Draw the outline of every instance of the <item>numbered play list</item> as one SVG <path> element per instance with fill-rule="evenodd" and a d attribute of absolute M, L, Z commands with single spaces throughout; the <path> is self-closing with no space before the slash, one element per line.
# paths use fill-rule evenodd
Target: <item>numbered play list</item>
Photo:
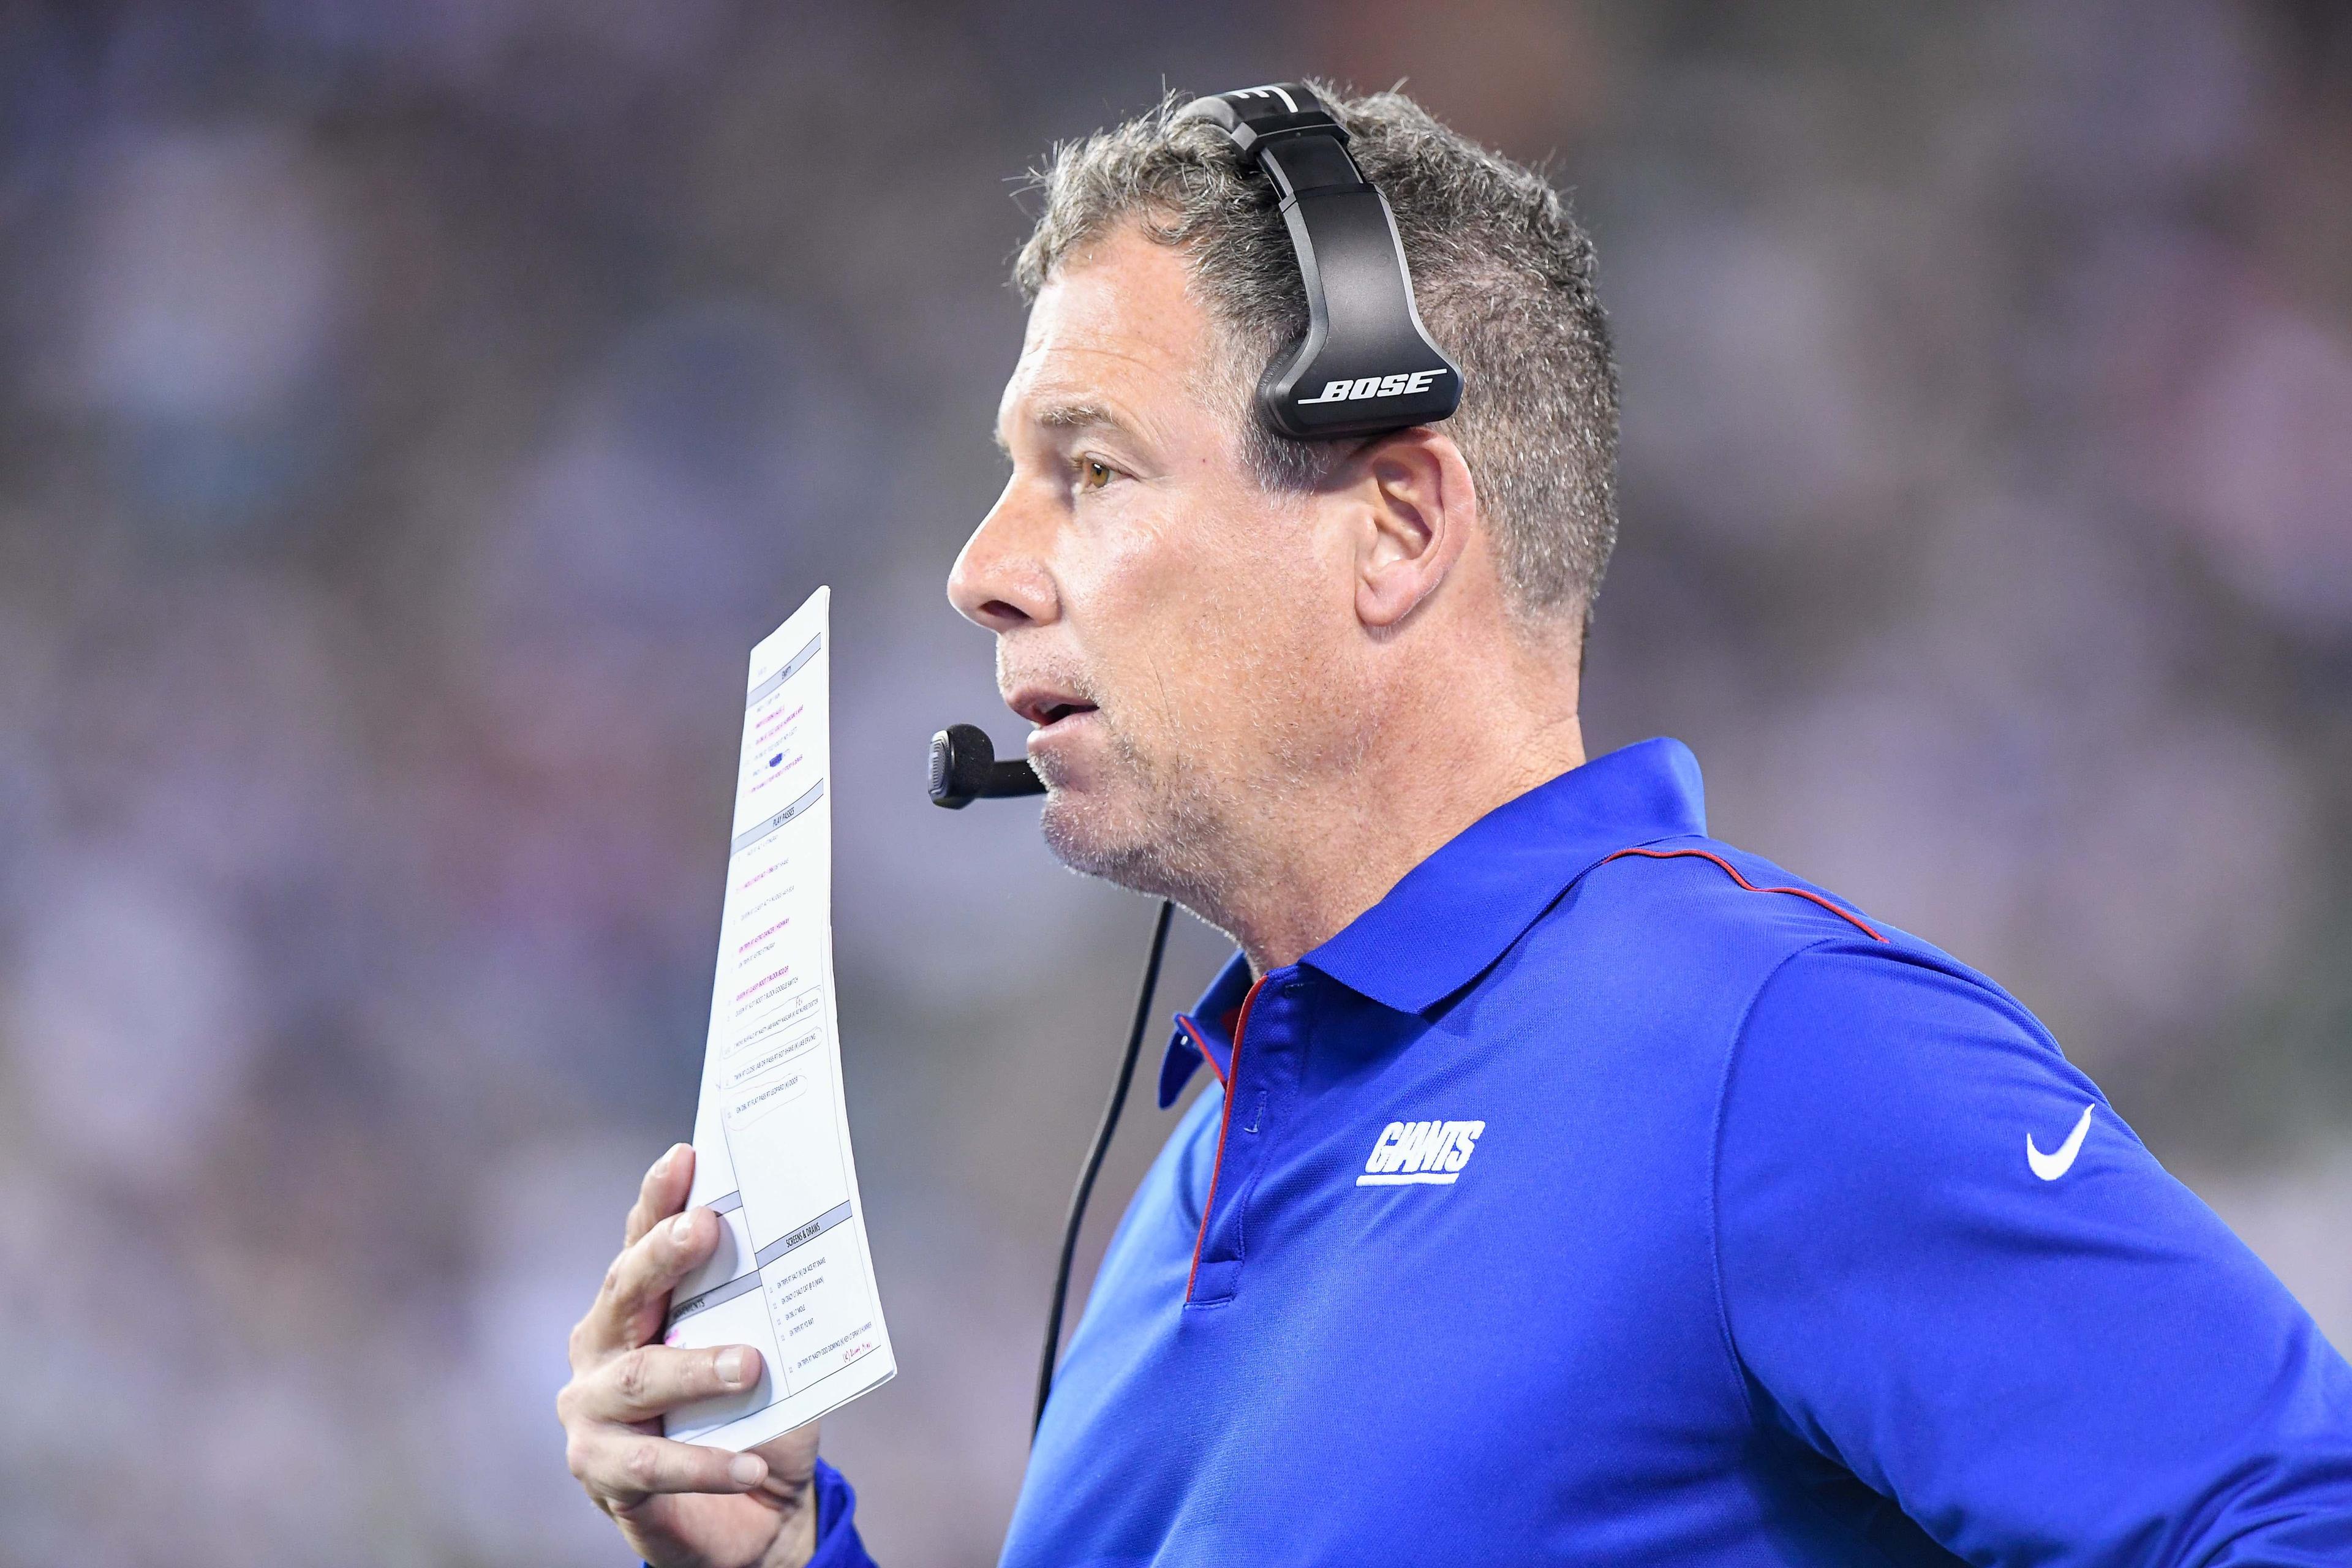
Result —
<path fill-rule="evenodd" d="M 718 1211 L 725 1230 L 717 1255 L 675 1291 L 666 1342 L 685 1347 L 750 1344 L 762 1352 L 764 1374 L 751 1390 L 675 1410 L 665 1424 L 667 1436 L 741 1450 L 820 1417 L 892 1377 L 896 1366 L 877 1290 L 857 1188 L 842 1084 L 832 961 L 828 589 L 822 588 L 751 653 L 713 1000 L 694 1139 L 697 1161 L 690 1204 Z"/>

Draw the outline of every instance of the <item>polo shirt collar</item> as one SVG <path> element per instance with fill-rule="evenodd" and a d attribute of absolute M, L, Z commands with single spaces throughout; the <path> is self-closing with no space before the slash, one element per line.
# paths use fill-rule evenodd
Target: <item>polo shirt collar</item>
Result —
<path fill-rule="evenodd" d="M 1598 862 L 1621 849 L 1706 832 L 1702 778 L 1695 756 L 1678 741 L 1661 737 L 1627 746 L 1580 765 L 1495 808 L 1411 870 L 1381 900 L 1300 962 L 1395 1012 L 1420 1013 L 1460 990 L 1493 964 L 1570 885 Z M 1231 1056 L 1233 1022 L 1252 981 L 1245 961 L 1236 953 L 1191 1012 L 1179 1016 L 1160 1075 L 1160 1104 L 1165 1109 L 1204 1059 L 1223 1082 Z"/>
<path fill-rule="evenodd" d="M 1221 1086 L 1230 1072 L 1234 1028 L 1254 979 L 1244 955 L 1236 952 L 1191 1011 L 1175 1016 L 1175 1027 L 1164 1056 L 1158 1089 L 1158 1104 L 1163 1110 L 1172 1104 L 1196 1069 L 1205 1062 Z"/>

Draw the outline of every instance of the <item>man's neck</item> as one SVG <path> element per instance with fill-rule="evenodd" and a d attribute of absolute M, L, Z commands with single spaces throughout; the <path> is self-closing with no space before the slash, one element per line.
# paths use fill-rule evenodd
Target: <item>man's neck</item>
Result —
<path fill-rule="evenodd" d="M 1295 963 L 1381 900 L 1408 872 L 1488 812 L 1585 762 L 1580 729 L 1572 704 L 1560 716 L 1511 715 L 1516 721 L 1467 732 L 1431 735 L 1387 746 L 1386 765 L 1370 764 L 1352 774 L 1338 795 L 1297 803 L 1269 826 L 1252 869 L 1214 900 L 1221 909 L 1200 911 L 1233 936 L 1258 976 Z"/>

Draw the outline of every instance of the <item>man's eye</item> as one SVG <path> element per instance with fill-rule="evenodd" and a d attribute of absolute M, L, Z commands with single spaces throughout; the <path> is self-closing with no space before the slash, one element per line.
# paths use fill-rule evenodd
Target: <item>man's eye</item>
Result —
<path fill-rule="evenodd" d="M 1079 487 L 1083 489 L 1099 489 L 1108 484 L 1116 472 L 1108 465 L 1095 458 L 1081 458 L 1077 463 Z"/>

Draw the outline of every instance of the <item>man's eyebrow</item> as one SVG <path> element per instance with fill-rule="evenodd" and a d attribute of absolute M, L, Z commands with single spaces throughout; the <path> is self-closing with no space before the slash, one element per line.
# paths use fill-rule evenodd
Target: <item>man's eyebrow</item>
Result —
<path fill-rule="evenodd" d="M 1105 426 L 1126 433 L 1133 433 L 1130 423 L 1106 405 L 1090 402 L 1076 401 L 1047 405 L 1034 416 L 1035 425 L 1048 430 L 1075 430 Z"/>
<path fill-rule="evenodd" d="M 1133 423 L 1107 405 L 1084 401 L 1069 401 L 1045 405 L 1030 416 L 1028 423 L 1050 432 L 1059 432 L 1105 428 L 1133 437 L 1139 434 Z M 1011 453 L 1001 426 L 991 433 L 999 450 L 1010 458 Z"/>

